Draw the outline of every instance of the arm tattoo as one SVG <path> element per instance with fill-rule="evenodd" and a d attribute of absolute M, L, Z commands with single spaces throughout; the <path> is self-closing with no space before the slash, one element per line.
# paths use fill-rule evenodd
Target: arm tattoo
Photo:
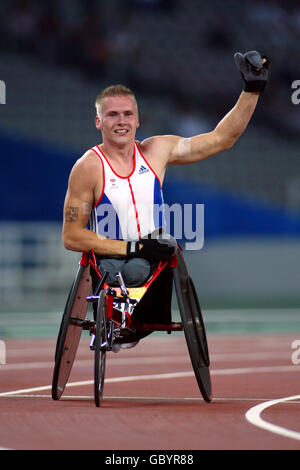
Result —
<path fill-rule="evenodd" d="M 78 220 L 79 207 L 77 207 L 67 206 L 65 210 L 65 221 L 68 222 L 74 222 Z"/>

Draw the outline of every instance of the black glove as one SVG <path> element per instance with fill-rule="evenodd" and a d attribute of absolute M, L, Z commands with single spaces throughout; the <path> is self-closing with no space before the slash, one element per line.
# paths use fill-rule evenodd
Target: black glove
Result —
<path fill-rule="evenodd" d="M 170 259 L 175 252 L 175 245 L 171 242 L 166 240 L 160 239 L 161 240 L 153 239 L 142 239 L 136 242 L 127 242 L 127 257 L 130 258 L 135 257 L 144 258 L 151 262 L 165 261 Z"/>
<path fill-rule="evenodd" d="M 234 54 L 234 59 L 238 69 L 240 70 L 243 79 L 245 83 L 245 88 L 243 89 L 247 92 L 257 92 L 261 93 L 263 92 L 268 79 L 268 67 L 269 61 L 265 56 L 261 56 L 257 51 L 250 51 L 243 54 L 238 52 Z M 263 59 L 265 60 L 263 64 Z"/>

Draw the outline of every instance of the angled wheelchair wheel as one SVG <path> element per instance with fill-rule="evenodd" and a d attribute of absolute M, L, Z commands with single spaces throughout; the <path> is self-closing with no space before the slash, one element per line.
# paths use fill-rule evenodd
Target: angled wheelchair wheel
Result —
<path fill-rule="evenodd" d="M 181 318 L 184 332 L 189 353 L 192 365 L 201 394 L 206 402 L 210 402 L 212 398 L 211 383 L 209 367 L 210 362 L 205 328 L 199 303 L 193 282 L 188 273 L 182 254 L 178 251 L 178 265 L 174 270 L 174 281 Z"/>
<path fill-rule="evenodd" d="M 81 266 L 80 264 L 68 297 L 64 311 L 57 340 L 55 355 L 55 362 L 52 383 L 52 396 L 53 400 L 58 400 L 63 393 L 71 371 L 78 347 L 81 335 L 82 329 L 80 325 L 80 320 L 84 320 L 87 312 L 88 304 L 86 297 L 90 295 L 92 286 L 92 281 L 90 273 L 90 266 Z"/>
<path fill-rule="evenodd" d="M 101 290 L 99 297 L 97 309 L 96 327 L 96 331 L 94 345 L 95 354 L 94 359 L 94 396 L 95 404 L 98 408 L 101 404 L 101 401 L 103 396 L 104 382 L 105 377 L 106 355 L 108 344 L 107 317 L 107 311 L 106 294 L 105 290 Z"/>
<path fill-rule="evenodd" d="M 210 365 L 208 346 L 206 332 L 201 310 L 198 299 L 194 284 L 190 276 L 188 282 L 189 287 L 188 291 L 191 310 L 191 314 L 194 325 L 195 331 L 198 338 L 199 344 L 200 349 L 201 347 L 201 352 L 204 362 L 204 363 L 208 368 Z"/>

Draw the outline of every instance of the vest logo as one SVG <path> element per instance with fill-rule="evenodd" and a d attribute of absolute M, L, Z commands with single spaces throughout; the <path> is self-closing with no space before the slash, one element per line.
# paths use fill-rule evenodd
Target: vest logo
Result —
<path fill-rule="evenodd" d="M 141 174 L 149 172 L 149 169 L 145 167 L 142 165 L 141 165 L 139 170 L 139 174 Z"/>
<path fill-rule="evenodd" d="M 111 188 L 111 189 L 118 188 L 118 186 L 115 178 L 110 178 Z"/>

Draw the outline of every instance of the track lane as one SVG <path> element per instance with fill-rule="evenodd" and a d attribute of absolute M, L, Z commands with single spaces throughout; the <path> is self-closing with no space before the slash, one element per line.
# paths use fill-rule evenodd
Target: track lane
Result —
<path fill-rule="evenodd" d="M 91 383 L 67 388 L 61 401 L 53 402 L 46 392 L 39 391 L 12 396 L 0 397 L 1 422 L 0 427 L 0 443 L 1 447 L 24 449 L 202 449 L 300 449 L 299 442 L 258 428 L 246 421 L 245 414 L 250 408 L 265 401 L 299 393 L 298 381 L 299 367 L 291 365 L 291 344 L 296 335 L 231 336 L 209 336 L 209 342 L 212 364 L 213 403 L 207 404 L 201 399 L 192 370 L 183 336 L 174 334 L 153 336 L 144 339 L 135 349 L 109 354 L 103 406 L 98 410 L 94 407 Z M 7 340 L 7 370 L 1 365 L 1 392 L 38 387 L 51 384 L 55 340 L 29 340 L 20 342 L 15 340 Z M 69 381 L 92 381 L 92 354 L 88 349 L 88 339 L 84 337 Z M 294 408 L 300 405 L 296 402 L 292 404 L 285 404 L 280 418 L 286 427 L 288 422 L 295 431 L 299 430 Z M 186 375 L 159 379 L 117 381 L 118 377 L 180 373 Z M 8 366 L 40 363 L 40 367 L 19 369 Z M 267 419 L 273 418 L 271 408 Z M 274 418 L 279 417 L 277 408 Z M 33 348 L 33 357 L 29 354 Z M 254 369 L 247 374 L 249 368 Z"/>

